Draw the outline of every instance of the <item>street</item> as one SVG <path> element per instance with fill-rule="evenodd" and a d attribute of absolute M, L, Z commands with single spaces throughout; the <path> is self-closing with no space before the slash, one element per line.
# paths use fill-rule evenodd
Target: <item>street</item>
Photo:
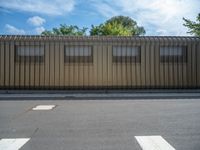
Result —
<path fill-rule="evenodd" d="M 26 100 L 0 100 L 0 139 L 15 139 L 22 138 L 29 139 L 21 145 L 21 150 L 103 150 L 141 150 L 142 146 L 136 139 L 137 136 L 160 136 L 172 147 L 177 150 L 200 150 L 200 99 L 155 99 L 113 100 L 107 100 Z M 44 110 L 40 110 L 44 106 L 36 106 L 38 105 L 51 105 Z M 0 140 L 0 147 L 2 146 Z"/>

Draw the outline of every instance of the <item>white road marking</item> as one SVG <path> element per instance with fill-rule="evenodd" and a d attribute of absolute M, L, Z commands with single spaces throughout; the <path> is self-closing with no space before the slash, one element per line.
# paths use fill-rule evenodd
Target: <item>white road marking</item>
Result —
<path fill-rule="evenodd" d="M 38 105 L 35 107 L 31 109 L 34 110 L 50 110 L 54 108 L 56 106 L 54 105 Z"/>
<path fill-rule="evenodd" d="M 170 145 L 165 139 L 158 135 L 156 136 L 135 136 L 136 139 L 140 146 L 141 146 L 142 150 L 175 150 L 175 148 Z"/>
<path fill-rule="evenodd" d="M 19 138 L 15 139 L 1 139 L 0 142 L 0 150 L 18 150 L 26 143 L 31 139 L 29 138 Z"/>

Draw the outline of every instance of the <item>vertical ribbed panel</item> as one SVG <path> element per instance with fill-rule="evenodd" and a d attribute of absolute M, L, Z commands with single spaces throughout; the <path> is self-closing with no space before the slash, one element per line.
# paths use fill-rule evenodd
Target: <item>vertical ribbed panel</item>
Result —
<path fill-rule="evenodd" d="M 139 88 L 148 89 L 162 88 L 167 89 L 176 88 L 180 89 L 185 88 L 200 88 L 200 39 L 196 37 L 103 37 L 83 37 L 35 36 L 0 36 L 0 88 L 3 89 L 141 89 Z M 178 47 L 182 47 L 184 53 L 184 57 L 177 57 L 180 55 L 178 50 L 174 50 Z M 168 55 L 171 57 L 162 57 L 162 55 Z M 162 53 L 161 51 L 161 47 L 164 47 Z M 114 50 L 117 53 L 115 57 Z M 132 49 L 140 49 L 137 51 Z"/>

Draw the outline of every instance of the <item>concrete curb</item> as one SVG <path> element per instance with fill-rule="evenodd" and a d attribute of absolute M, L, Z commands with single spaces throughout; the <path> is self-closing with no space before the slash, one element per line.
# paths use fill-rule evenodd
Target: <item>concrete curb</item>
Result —
<path fill-rule="evenodd" d="M 61 94 L 63 93 L 57 94 L 53 94 L 55 93 L 49 94 L 44 94 L 38 93 L 30 94 L 24 93 L 26 94 L 0 94 L 0 100 L 57 100 L 55 99 L 62 100 L 79 100 L 106 99 L 183 99 L 190 98 L 198 99 L 200 98 L 200 94 L 199 92 L 187 93 L 163 93 L 159 92 L 161 93 L 83 93 L 69 93 Z"/>

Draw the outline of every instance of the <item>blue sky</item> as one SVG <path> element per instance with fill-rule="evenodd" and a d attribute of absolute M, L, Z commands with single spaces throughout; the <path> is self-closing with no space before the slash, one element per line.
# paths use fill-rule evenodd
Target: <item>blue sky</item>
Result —
<path fill-rule="evenodd" d="M 198 13 L 200 13 L 200 0 L 116 0 L 118 1 L 110 0 L 43 0 L 0 0 L 0 34 L 39 34 L 45 29 L 49 30 L 62 24 L 73 25 L 77 25 L 80 27 L 86 27 L 90 28 L 92 24 L 97 25 L 105 21 L 111 17 L 118 15 L 128 16 L 137 21 L 140 26 L 144 26 L 146 31 L 146 35 L 175 35 L 180 36 L 187 35 L 187 28 L 184 27 L 182 18 L 185 17 L 190 19 L 195 20 Z"/>

